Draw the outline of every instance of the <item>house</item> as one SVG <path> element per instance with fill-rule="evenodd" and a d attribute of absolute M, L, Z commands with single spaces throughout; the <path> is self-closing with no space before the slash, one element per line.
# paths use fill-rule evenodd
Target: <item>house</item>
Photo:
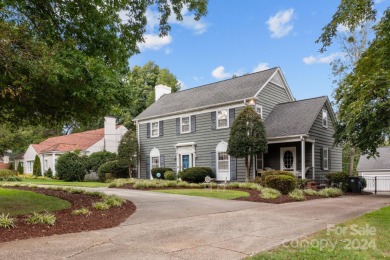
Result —
<path fill-rule="evenodd" d="M 10 155 L 7 153 L 2 156 L 0 156 L 0 170 L 5 169 L 9 169 L 9 167 L 11 163 Z"/>
<path fill-rule="evenodd" d="M 33 171 L 34 162 L 36 154 L 40 157 L 42 174 L 50 168 L 52 169 L 54 176 L 56 172 L 55 165 L 57 160 L 60 155 L 68 152 L 78 150 L 87 155 L 95 152 L 102 151 L 117 152 L 119 143 L 123 135 L 127 132 L 127 128 L 116 124 L 116 118 L 106 116 L 104 123 L 104 128 L 67 135 L 48 138 L 44 141 L 38 144 L 31 144 L 24 154 L 23 161 L 24 173 L 31 174 Z"/>
<path fill-rule="evenodd" d="M 334 113 L 327 97 L 320 97 L 296 101 L 280 68 L 273 68 L 267 70 L 230 79 L 170 94 L 170 89 L 164 86 L 156 86 L 156 101 L 149 107 L 134 119 L 137 127 L 137 132 L 141 158 L 138 167 L 139 178 L 151 178 L 151 169 L 157 167 L 168 167 L 173 169 L 177 172 L 190 167 L 199 166 L 211 167 L 215 173 L 217 180 L 245 181 L 245 166 L 244 159 L 229 156 L 226 152 L 230 129 L 235 118 L 245 106 L 253 106 L 265 124 L 268 140 L 268 153 L 254 156 L 251 172 L 255 176 L 257 172 L 263 169 L 280 169 L 294 172 L 297 176 L 316 179 L 328 172 L 341 171 L 341 148 L 333 146 L 333 139 L 335 119 Z"/>

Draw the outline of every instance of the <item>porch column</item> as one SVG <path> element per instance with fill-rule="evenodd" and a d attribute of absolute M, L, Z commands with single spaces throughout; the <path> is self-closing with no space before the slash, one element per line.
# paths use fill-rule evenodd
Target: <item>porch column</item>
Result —
<path fill-rule="evenodd" d="M 301 138 L 301 167 L 302 175 L 302 179 L 305 179 L 305 167 L 306 169 L 305 162 L 305 140 L 302 136 Z"/>
<path fill-rule="evenodd" d="M 312 142 L 312 177 L 314 181 L 315 179 L 315 144 L 316 143 Z"/>
<path fill-rule="evenodd" d="M 52 170 L 53 176 L 56 176 L 55 161 L 55 153 L 52 153 Z"/>

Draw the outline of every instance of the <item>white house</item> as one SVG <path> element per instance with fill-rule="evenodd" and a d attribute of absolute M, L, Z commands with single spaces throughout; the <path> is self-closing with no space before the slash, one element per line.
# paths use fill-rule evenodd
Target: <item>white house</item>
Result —
<path fill-rule="evenodd" d="M 117 153 L 120 140 L 127 131 L 127 128 L 121 125 L 116 125 L 116 118 L 107 116 L 105 117 L 104 128 L 77 133 L 49 138 L 38 144 L 31 144 L 24 153 L 23 160 L 24 173 L 29 174 L 33 173 L 33 167 L 36 154 L 40 157 L 42 174 L 50 168 L 52 169 L 54 176 L 56 172 L 55 166 L 57 159 L 60 155 L 70 151 L 80 150 L 83 153 L 87 155 L 100 151 L 107 151 Z"/>

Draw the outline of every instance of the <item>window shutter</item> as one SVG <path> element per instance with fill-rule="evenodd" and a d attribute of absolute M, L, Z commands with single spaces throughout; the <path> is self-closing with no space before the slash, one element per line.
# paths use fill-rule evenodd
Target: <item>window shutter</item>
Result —
<path fill-rule="evenodd" d="M 321 170 L 324 170 L 323 155 L 323 147 L 320 147 L 320 164 Z"/>
<path fill-rule="evenodd" d="M 190 119 L 191 121 L 191 132 L 196 132 L 196 115 L 192 115 Z"/>
<path fill-rule="evenodd" d="M 229 127 L 231 127 L 234 121 L 235 117 L 235 108 L 231 108 L 230 110 L 229 108 Z"/>
<path fill-rule="evenodd" d="M 150 179 L 150 156 L 146 156 L 145 158 L 146 162 L 146 179 Z"/>
<path fill-rule="evenodd" d="M 331 150 L 329 147 L 328 152 L 328 170 L 331 170 Z"/>
<path fill-rule="evenodd" d="M 215 175 L 216 173 L 216 152 L 211 152 L 210 155 L 210 167 Z"/>
<path fill-rule="evenodd" d="M 147 125 L 147 138 L 150 138 L 150 127 L 151 127 L 150 123 L 145 124 Z"/>
<path fill-rule="evenodd" d="M 237 159 L 235 157 L 231 156 L 230 157 L 230 180 L 237 180 Z"/>
<path fill-rule="evenodd" d="M 176 118 L 176 135 L 180 135 L 180 118 Z"/>
<path fill-rule="evenodd" d="M 216 129 L 216 112 L 214 111 L 215 112 L 211 112 L 211 129 L 214 130 Z"/>
<path fill-rule="evenodd" d="M 160 155 L 160 166 L 161 168 L 165 168 L 165 156 L 164 155 Z"/>
<path fill-rule="evenodd" d="M 159 136 L 163 136 L 164 134 L 164 121 L 159 121 Z"/>

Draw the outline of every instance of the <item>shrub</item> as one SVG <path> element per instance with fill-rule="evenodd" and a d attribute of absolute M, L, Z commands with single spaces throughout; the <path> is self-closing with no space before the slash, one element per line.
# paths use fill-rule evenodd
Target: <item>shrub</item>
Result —
<path fill-rule="evenodd" d="M 124 178 L 129 177 L 129 174 L 127 166 L 121 163 L 117 160 L 113 161 L 110 161 L 102 164 L 98 169 L 98 176 L 100 181 L 104 182 L 106 181 L 108 176 L 107 174 L 111 174 L 112 179 L 113 178 Z"/>
<path fill-rule="evenodd" d="M 264 199 L 276 199 L 280 197 L 281 195 L 281 194 L 278 190 L 270 188 L 263 188 L 261 191 L 260 197 Z"/>
<path fill-rule="evenodd" d="M 14 162 L 11 162 L 8 168 L 10 170 L 14 171 L 15 170 L 15 166 Z"/>
<path fill-rule="evenodd" d="M 348 173 L 344 172 L 338 172 L 336 173 L 330 173 L 326 175 L 327 181 L 328 179 L 328 184 L 330 187 L 334 187 L 342 189 L 344 191 L 348 190 L 347 189 L 348 183 L 348 177 L 349 177 Z"/>
<path fill-rule="evenodd" d="M 302 190 L 298 189 L 295 189 L 289 193 L 288 196 L 293 199 L 299 201 L 301 201 L 305 200 L 304 192 Z"/>
<path fill-rule="evenodd" d="M 125 199 L 122 198 L 116 195 L 110 195 L 112 196 L 108 196 L 104 197 L 103 202 L 110 206 L 111 207 L 118 207 L 122 206 L 123 203 L 125 203 Z"/>
<path fill-rule="evenodd" d="M 191 183 L 201 183 L 205 181 L 205 177 L 207 176 L 214 177 L 214 175 L 210 167 L 193 167 L 192 168 L 188 168 L 184 170 L 180 173 L 180 178 L 184 181 Z"/>
<path fill-rule="evenodd" d="M 41 224 L 54 225 L 56 219 L 55 215 L 51 214 L 47 212 L 43 214 L 42 214 L 35 212 L 34 212 L 32 216 L 28 217 L 28 219 L 26 220 L 28 224 Z"/>
<path fill-rule="evenodd" d="M 297 179 L 297 183 L 296 187 L 297 189 L 301 189 L 302 190 L 306 188 L 307 183 L 307 179 Z"/>
<path fill-rule="evenodd" d="M 343 191 L 341 189 L 337 188 L 326 188 L 322 190 L 321 190 L 317 193 L 319 196 L 326 197 L 337 197 L 343 195 Z"/>
<path fill-rule="evenodd" d="M 164 179 L 167 180 L 175 180 L 177 179 L 177 175 L 172 171 L 166 171 L 164 174 Z"/>
<path fill-rule="evenodd" d="M 83 181 L 84 179 L 85 174 L 87 173 L 84 161 L 86 159 L 81 157 L 80 157 L 78 153 L 69 152 L 60 156 L 56 164 L 57 177 L 61 180 L 68 181 Z"/>
<path fill-rule="evenodd" d="M 97 172 L 100 166 L 105 163 L 110 161 L 114 161 L 118 159 L 116 154 L 114 153 L 109 152 L 105 151 L 100 151 L 102 152 L 96 152 L 91 154 L 86 160 L 86 166 L 88 171 L 90 171 Z"/>
<path fill-rule="evenodd" d="M 9 178 L 16 177 L 16 173 L 14 171 L 6 169 L 2 170 L 0 170 L 0 178 L 4 179 L 2 180 L 7 180 Z"/>
<path fill-rule="evenodd" d="M 35 158 L 33 166 L 33 175 L 36 176 L 42 176 L 41 169 L 41 163 L 40 159 L 38 155 L 36 155 Z"/>
<path fill-rule="evenodd" d="M 304 189 L 303 191 L 306 195 L 313 196 L 317 194 L 317 191 L 316 191 L 312 189 Z"/>
<path fill-rule="evenodd" d="M 231 188 L 236 189 L 234 188 L 239 188 L 240 183 L 238 182 L 232 182 L 230 183 L 229 183 L 228 187 Z"/>
<path fill-rule="evenodd" d="M 111 206 L 104 202 L 95 202 L 97 203 L 93 203 L 92 206 L 94 209 L 99 210 L 108 210 L 110 207 Z"/>
<path fill-rule="evenodd" d="M 243 189 L 258 190 L 262 189 L 261 188 L 261 185 L 254 183 L 244 182 L 246 183 L 239 183 L 238 188 Z"/>
<path fill-rule="evenodd" d="M 53 176 L 53 174 L 51 168 L 49 168 L 44 174 L 44 176 L 48 178 L 52 178 Z"/>
<path fill-rule="evenodd" d="M 279 190 L 282 194 L 287 194 L 292 191 L 296 188 L 296 178 L 294 177 L 289 176 L 285 175 L 270 175 L 266 177 L 265 182 L 265 186 Z"/>
<path fill-rule="evenodd" d="M 72 215 L 85 215 L 89 216 L 92 212 L 87 208 L 83 208 L 75 210 L 72 211 Z"/>
<path fill-rule="evenodd" d="M 165 178 L 164 174 L 166 173 L 164 172 L 171 171 L 171 172 L 174 171 L 170 168 L 153 168 L 151 171 L 153 178 L 158 179 L 157 177 L 157 173 L 159 173 L 162 175 L 158 178 L 160 179 L 164 179 Z"/>
<path fill-rule="evenodd" d="M 266 177 L 273 175 L 285 175 L 293 177 L 295 177 L 295 176 L 292 172 L 277 170 L 270 170 L 268 171 L 263 171 L 261 174 L 261 180 L 263 181 L 263 185 L 264 184 Z"/>
<path fill-rule="evenodd" d="M 21 162 L 19 162 L 17 168 L 18 175 L 19 174 L 23 174 L 24 172 L 24 170 Z"/>
<path fill-rule="evenodd" d="M 14 226 L 15 228 L 14 219 L 9 217 L 9 214 L 5 215 L 3 212 L 0 216 L 0 228 L 14 228 Z"/>
<path fill-rule="evenodd" d="M 258 176 L 256 177 L 250 182 L 255 183 L 261 185 L 263 185 L 263 181 L 262 181 L 261 177 Z"/>

